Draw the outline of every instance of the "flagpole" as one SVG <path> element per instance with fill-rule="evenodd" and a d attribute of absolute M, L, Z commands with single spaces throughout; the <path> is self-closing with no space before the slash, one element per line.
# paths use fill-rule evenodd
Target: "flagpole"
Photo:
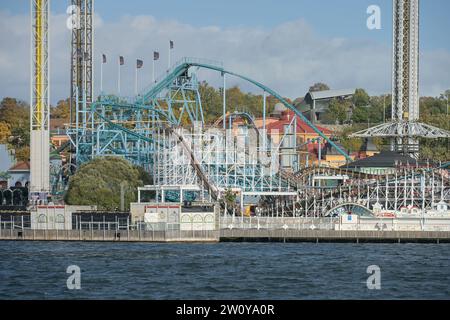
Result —
<path fill-rule="evenodd" d="M 169 47 L 168 62 L 168 71 L 170 70 L 171 64 L 171 45 L 169 41 Z"/>
<path fill-rule="evenodd" d="M 120 92 L 121 90 L 120 91 L 121 87 L 120 89 L 121 80 L 120 82 L 121 72 L 120 58 L 119 56 L 118 67 L 118 94 L 120 97 Z"/>
<path fill-rule="evenodd" d="M 101 59 L 100 76 L 101 79 L 99 80 L 101 81 L 100 86 L 100 90 L 101 88 L 100 93 L 102 96 L 103 92 L 103 54 L 101 58 Z"/>
<path fill-rule="evenodd" d="M 137 85 L 138 87 L 138 69 L 136 66 L 135 73 L 135 96 L 137 96 L 138 92 Z"/>
<path fill-rule="evenodd" d="M 155 59 L 153 59 L 153 66 L 152 70 L 153 68 L 152 77 L 152 82 L 155 83 Z"/>

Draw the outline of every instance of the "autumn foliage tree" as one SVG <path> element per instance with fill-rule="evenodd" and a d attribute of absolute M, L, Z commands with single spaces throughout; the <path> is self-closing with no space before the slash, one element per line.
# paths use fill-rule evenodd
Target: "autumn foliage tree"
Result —
<path fill-rule="evenodd" d="M 129 203 L 137 200 L 137 188 L 149 183 L 150 179 L 148 173 L 138 167 L 134 166 L 124 159 L 116 157 L 100 157 L 94 159 L 89 162 L 82 165 L 75 174 L 70 178 L 68 190 L 65 197 L 65 203 L 75 205 L 97 205 L 98 209 L 105 210 L 116 210 L 120 208 L 121 200 L 121 188 L 123 188 L 125 209 L 129 209 Z"/>
<path fill-rule="evenodd" d="M 22 161 L 29 161 L 30 127 L 30 116 L 29 107 L 25 102 L 9 97 L 3 99 L 0 103 L 0 143 L 8 143 L 9 147 L 15 150 L 17 160 Z"/>

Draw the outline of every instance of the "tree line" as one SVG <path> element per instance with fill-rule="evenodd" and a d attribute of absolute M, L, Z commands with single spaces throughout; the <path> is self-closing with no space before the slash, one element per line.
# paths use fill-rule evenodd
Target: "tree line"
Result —
<path fill-rule="evenodd" d="M 348 139 L 349 134 L 391 119 L 391 95 L 370 96 L 364 89 L 358 88 L 351 99 L 332 99 L 323 119 L 324 123 L 344 125 L 342 131 L 335 134 L 349 151 L 357 151 L 363 142 L 359 139 Z M 7 97 L 0 102 L 0 143 L 8 145 L 10 149 L 14 150 L 16 158 L 20 161 L 29 161 L 30 127 L 30 109 L 27 103 L 18 99 Z M 448 99 L 450 95 L 450 89 L 438 97 L 420 97 L 420 121 L 445 129 L 450 131 L 450 119 L 448 107 Z M 242 91 L 237 85 L 226 90 L 226 103 L 228 112 L 240 111 L 249 113 L 256 117 L 262 116 L 263 95 Z M 199 90 L 206 124 L 213 124 L 223 113 L 223 93 L 221 88 L 215 88 L 204 81 L 199 84 Z M 430 159 L 446 161 L 450 160 L 450 150 L 449 139 L 422 140 L 421 157 Z M 51 119 L 62 119 L 68 123 L 70 122 L 70 116 L 69 99 L 58 101 L 57 105 L 51 107 Z M 279 101 L 272 96 L 268 96 L 266 102 L 267 115 L 273 112 L 275 106 Z M 309 88 L 310 92 L 316 91 L 329 90 L 329 86 L 323 83 L 316 83 Z M 290 103 L 299 108 L 305 105 L 304 95 L 292 100 L 285 98 Z M 380 138 L 375 141 L 380 148 L 388 143 Z"/>

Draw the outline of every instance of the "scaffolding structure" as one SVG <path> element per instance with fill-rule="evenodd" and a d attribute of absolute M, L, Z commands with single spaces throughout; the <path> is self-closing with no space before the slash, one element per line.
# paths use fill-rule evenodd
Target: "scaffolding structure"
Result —
<path fill-rule="evenodd" d="M 71 70 L 70 74 L 71 78 L 70 107 L 70 120 L 72 124 L 80 125 L 84 128 L 89 124 L 85 117 L 90 106 L 93 100 L 94 91 L 93 82 L 93 52 L 94 48 L 93 25 L 94 0 L 71 0 L 72 16 L 73 17 L 71 33 Z M 74 139 L 78 140 L 82 137 L 77 137 Z M 85 141 L 84 136 L 80 142 Z"/>
<path fill-rule="evenodd" d="M 447 169 L 436 167 L 421 168 L 413 165 L 403 165 L 392 169 L 390 173 L 379 175 L 373 175 L 337 169 L 325 168 L 312 168 L 299 177 L 299 182 L 311 181 L 298 189 L 300 201 L 297 212 L 299 216 L 311 217 L 334 216 L 339 214 L 339 208 L 344 208 L 346 213 L 356 213 L 363 212 L 371 215 L 380 214 L 396 215 L 403 212 L 413 214 L 415 210 L 421 213 L 436 211 L 439 204 L 447 206 L 450 201 L 450 177 Z M 325 175 L 333 181 L 341 180 L 340 183 L 319 188 L 313 181 Z M 448 208 L 442 211 L 448 215 Z"/>
<path fill-rule="evenodd" d="M 268 138 L 265 129 L 259 130 L 250 120 L 250 126 L 237 134 L 233 132 L 233 120 L 237 115 L 225 116 L 224 129 L 216 127 L 209 128 L 205 127 L 203 111 L 196 70 L 201 67 L 218 72 L 224 77 L 228 74 L 236 76 L 252 83 L 278 99 L 305 121 L 310 123 L 299 111 L 271 89 L 253 80 L 225 70 L 220 62 L 190 58 L 183 58 L 158 80 L 140 94 L 131 98 L 102 95 L 87 109 L 85 100 L 82 109 L 78 109 L 76 122 L 67 132 L 76 152 L 77 163 L 82 163 L 98 156 L 121 156 L 143 167 L 153 175 L 153 186 L 147 187 L 153 190 L 165 190 L 163 198 L 169 197 L 171 201 L 182 201 L 189 199 L 216 200 L 222 197 L 225 190 L 231 189 L 239 193 L 242 203 L 257 203 L 262 197 L 281 196 L 292 197 L 296 195 L 287 176 L 280 173 L 279 162 L 285 138 L 296 129 L 295 117 L 280 142 L 275 145 Z M 323 139 L 334 145 L 332 141 L 314 126 L 310 124 Z M 336 149 L 349 158 L 347 154 L 336 145 Z"/>
<path fill-rule="evenodd" d="M 276 92 L 259 82 L 225 69 L 221 62 L 192 58 L 183 58 L 138 95 L 130 98 L 101 94 L 96 101 L 92 101 L 92 14 L 92 3 L 87 0 L 73 0 L 73 3 L 84 8 L 80 29 L 74 30 L 72 41 L 72 103 L 75 107 L 71 126 L 67 132 L 75 153 L 77 165 L 99 156 L 111 156 L 122 157 L 144 168 L 153 178 L 152 184 L 138 189 L 140 203 L 143 198 L 158 202 L 186 202 L 197 201 L 205 203 L 220 202 L 225 203 L 224 215 L 231 215 L 226 206 L 228 192 L 234 193 L 240 206 L 233 206 L 231 214 L 244 216 L 244 206 L 253 205 L 257 207 L 256 215 L 268 217 L 333 217 L 346 213 L 354 213 L 362 216 L 387 215 L 417 211 L 423 214 L 437 212 L 449 213 L 450 191 L 448 170 L 434 167 L 420 168 L 416 166 L 394 167 L 387 175 L 375 175 L 352 170 L 313 167 L 301 168 L 296 140 L 297 119 L 301 119 L 317 133 L 318 137 L 350 161 L 350 156 L 314 125 L 296 108 Z M 450 133 L 435 127 L 419 123 L 418 76 L 418 0 L 394 0 L 393 89 L 392 122 L 354 134 L 354 137 L 382 137 L 391 138 L 393 150 L 416 155 L 418 151 L 418 138 L 450 137 Z M 226 113 L 226 79 L 230 75 L 258 87 L 263 93 L 263 129 L 256 126 L 251 115 L 244 113 Z M 223 78 L 223 115 L 211 128 L 205 125 L 197 72 L 201 68 L 221 74 Z M 266 133 L 266 94 L 277 99 L 295 114 L 280 140 L 274 143 Z M 295 171 L 289 172 L 280 167 L 280 159 L 293 151 Z M 248 126 L 233 128 L 234 118 L 245 118 Z"/>
<path fill-rule="evenodd" d="M 352 134 L 353 137 L 382 137 L 391 139 L 391 149 L 412 155 L 417 158 L 419 151 L 419 138 L 426 138 L 430 139 L 443 138 L 450 138 L 450 132 L 425 124 L 419 122 L 419 4 L 419 0 L 393 0 L 393 55 L 392 78 L 392 118 L 390 122 Z"/>
<path fill-rule="evenodd" d="M 50 0 L 31 0 L 31 64 L 32 68 L 31 73 L 31 82 L 30 135 L 30 162 L 31 166 L 30 171 L 30 195 L 32 199 L 37 200 L 46 201 L 50 188 L 49 157 L 49 145 L 50 97 L 49 68 L 49 12 Z"/>
<path fill-rule="evenodd" d="M 68 130 L 70 140 L 76 150 L 77 161 L 82 163 L 98 156 L 120 156 L 145 168 L 153 178 L 152 184 L 139 189 L 139 202 L 147 197 L 156 202 L 183 202 L 198 201 L 207 203 L 223 201 L 228 191 L 236 194 L 238 206 L 233 208 L 232 215 L 243 215 L 244 206 L 253 205 L 257 207 L 259 216 L 289 216 L 320 217 L 333 214 L 332 210 L 351 210 L 363 214 L 381 209 L 389 211 L 399 212 L 407 205 L 430 211 L 440 202 L 448 203 L 450 197 L 448 171 L 435 168 L 395 168 L 394 173 L 384 176 L 363 173 L 352 170 L 308 167 L 295 172 L 288 172 L 279 167 L 285 141 L 292 132 L 295 137 L 295 116 L 279 142 L 273 143 L 264 128 L 257 128 L 251 116 L 244 113 L 227 113 L 211 127 L 205 126 L 196 70 L 202 67 L 224 73 L 236 75 L 224 69 L 221 63 L 190 58 L 184 58 L 173 66 L 167 73 L 139 95 L 131 98 L 108 96 L 102 96 L 88 108 L 80 111 L 81 123 Z M 278 99 L 302 119 L 303 115 L 274 91 L 250 79 L 238 75 L 253 83 Z M 234 128 L 233 122 L 236 117 L 246 118 L 249 125 Z M 319 131 L 319 135 L 330 144 L 335 144 Z M 314 125 L 305 120 L 313 129 L 318 130 Z M 335 183 L 330 187 L 326 182 Z"/>

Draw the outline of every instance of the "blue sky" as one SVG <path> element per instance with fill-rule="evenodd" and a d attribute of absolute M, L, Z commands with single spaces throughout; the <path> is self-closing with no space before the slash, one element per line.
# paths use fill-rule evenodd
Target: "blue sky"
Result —
<path fill-rule="evenodd" d="M 96 55 L 107 54 L 110 60 L 123 54 L 128 62 L 137 58 L 144 59 L 144 67 L 141 71 L 140 82 L 142 88 L 151 82 L 151 55 L 154 49 L 162 53 L 156 72 L 158 76 L 167 64 L 167 44 L 169 39 L 175 41 L 175 47 L 173 61 L 184 56 L 193 56 L 223 61 L 227 68 L 262 82 L 286 97 L 294 98 L 303 96 L 311 84 L 320 81 L 335 89 L 363 87 L 372 95 L 390 92 L 391 74 L 392 0 L 386 0 L 142 0 L 95 0 L 96 21 L 95 42 Z M 25 100 L 29 99 L 29 64 L 22 61 L 29 61 L 29 0 L 0 0 L 0 98 L 6 96 L 16 96 Z M 436 96 L 450 87 L 450 18 L 450 0 L 421 0 L 420 40 L 421 56 L 420 86 L 422 95 Z M 70 0 L 52 0 L 51 59 L 52 103 L 68 96 L 70 31 L 65 28 L 66 10 Z M 381 9 L 382 29 L 370 31 L 366 26 L 368 5 L 378 5 Z M 104 88 L 110 93 L 115 93 L 117 80 L 117 67 L 110 63 L 104 69 Z M 134 72 L 132 63 L 127 63 L 122 73 L 124 94 L 133 95 Z M 99 87 L 99 66 L 96 58 L 95 77 L 95 87 Z M 220 85 L 220 81 L 205 74 L 205 79 L 214 85 Z M 229 85 L 240 85 L 245 90 L 253 90 L 238 81 L 230 80 Z"/>
<path fill-rule="evenodd" d="M 125 15 L 132 15 L 149 14 L 158 19 L 169 20 L 174 20 L 196 26 L 216 26 L 225 27 L 248 26 L 259 26 L 267 28 L 272 28 L 284 22 L 301 18 L 305 19 L 320 35 L 335 37 L 350 37 L 372 39 L 387 43 L 391 42 L 392 12 L 392 0 L 228 0 L 224 1 L 212 0 L 132 0 L 125 1 L 111 0 L 95 0 L 95 8 L 105 21 L 114 21 Z M 450 11 L 450 0 L 422 0 L 420 4 L 421 24 L 421 49 L 450 49 L 450 19 L 448 15 Z M 369 31 L 366 27 L 366 10 L 368 6 L 373 4 L 378 5 L 382 11 L 382 31 Z M 0 9 L 5 9 L 15 13 L 29 13 L 29 0 L 1 0 Z M 52 11 L 56 13 L 64 13 L 70 0 L 51 0 Z"/>

